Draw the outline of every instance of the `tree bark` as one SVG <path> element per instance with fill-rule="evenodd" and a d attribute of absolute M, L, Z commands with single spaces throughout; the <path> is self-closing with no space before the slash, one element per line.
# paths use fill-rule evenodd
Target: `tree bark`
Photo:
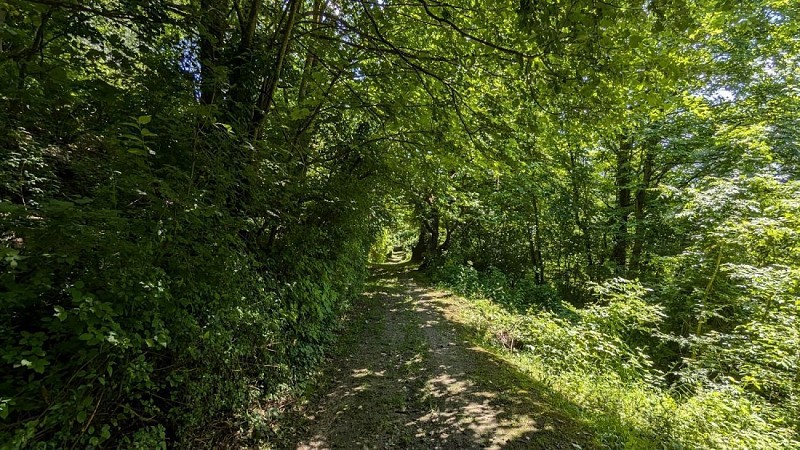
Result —
<path fill-rule="evenodd" d="M 298 103 L 303 101 L 307 94 L 308 82 L 312 75 L 317 62 L 317 56 L 310 51 L 308 51 L 304 63 L 302 75 L 298 91 Z M 322 13 L 328 3 L 321 0 L 315 0 L 313 5 L 312 14 L 312 22 L 315 26 L 319 26 L 322 17 Z"/>
<path fill-rule="evenodd" d="M 446 236 L 444 241 L 441 246 L 440 245 L 438 250 L 439 254 L 448 250 L 452 244 L 452 238 L 455 231 L 456 227 L 451 221 L 447 221 L 445 225 Z"/>
<path fill-rule="evenodd" d="M 653 173 L 654 159 L 654 155 L 649 145 L 642 151 L 644 152 L 642 164 L 642 179 L 640 184 L 638 185 L 634 202 L 635 233 L 631 252 L 630 269 L 632 273 L 639 275 L 641 271 L 642 259 L 642 253 L 646 236 L 646 224 L 647 206 L 648 198 L 647 193 L 651 186 Z"/>
<path fill-rule="evenodd" d="M 529 248 L 531 260 L 534 270 L 534 280 L 537 285 L 541 285 L 545 283 L 544 268 L 544 264 L 541 247 L 541 239 L 540 224 L 538 202 L 537 198 L 533 195 L 532 199 L 533 215 L 533 225 L 528 227 L 528 232 Z"/>
<path fill-rule="evenodd" d="M 439 237 L 440 215 L 438 209 L 431 207 L 430 218 L 424 222 L 428 231 L 430 238 L 427 244 L 426 252 L 424 258 L 424 264 L 426 265 L 430 264 L 433 260 L 437 259 L 439 255 Z"/>
<path fill-rule="evenodd" d="M 264 120 L 267 116 L 273 100 L 275 90 L 279 81 L 294 28 L 295 20 L 298 10 L 302 0 L 290 0 L 287 19 L 278 53 L 275 62 L 273 71 L 263 82 L 252 118 L 250 131 L 251 137 L 257 139 L 260 135 L 262 125 Z"/>
<path fill-rule="evenodd" d="M 199 44 L 200 84 L 200 103 L 204 105 L 213 105 L 221 95 L 221 84 L 215 73 L 216 66 L 221 63 L 219 50 L 224 40 L 226 29 L 225 11 L 227 11 L 227 0 L 201 0 L 200 4 L 202 13 Z"/>
<path fill-rule="evenodd" d="M 581 217 L 582 201 L 581 203 L 580 188 L 576 174 L 577 164 L 574 152 L 570 151 L 570 165 L 569 169 L 572 188 L 573 214 L 573 218 L 576 225 L 582 234 L 585 255 L 587 260 L 587 265 L 591 267 L 594 265 L 592 250 L 591 234 L 589 228 Z"/>
<path fill-rule="evenodd" d="M 424 258 L 425 249 L 427 248 L 427 230 L 424 224 L 425 223 L 421 223 L 417 242 L 413 248 L 412 247 L 411 261 L 417 263 L 421 263 Z"/>
<path fill-rule="evenodd" d="M 248 77 L 251 76 L 253 68 L 252 65 L 253 49 L 256 27 L 260 13 L 261 4 L 263 0 L 251 0 L 246 17 L 242 14 L 239 19 L 241 36 L 238 48 L 232 64 L 230 80 L 230 99 L 231 103 L 230 108 L 234 113 L 234 117 L 238 117 L 237 112 L 248 111 L 247 107 L 251 105 L 253 100 L 252 95 L 252 91 L 249 92 L 247 88 Z"/>
<path fill-rule="evenodd" d="M 632 144 L 629 138 L 624 138 L 620 143 L 619 147 L 616 152 L 616 175 L 615 179 L 616 191 L 616 218 L 613 247 L 612 250 L 612 260 L 615 264 L 615 272 L 619 275 L 624 275 L 626 271 L 627 250 L 629 241 L 628 230 L 628 222 L 631 211 L 631 202 L 630 173 Z"/>

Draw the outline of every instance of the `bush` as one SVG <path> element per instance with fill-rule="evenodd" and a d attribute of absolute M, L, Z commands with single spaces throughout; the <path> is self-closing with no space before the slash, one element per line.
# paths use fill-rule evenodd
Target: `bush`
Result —
<path fill-rule="evenodd" d="M 292 191 L 278 195 L 260 190 L 272 174 L 265 170 L 257 180 L 240 181 L 224 156 L 236 155 L 240 150 L 224 131 L 208 132 L 207 139 L 217 145 L 210 160 L 176 167 L 167 159 L 192 150 L 170 141 L 191 142 L 192 128 L 168 120 L 167 143 L 154 138 L 147 144 L 156 154 L 130 152 L 117 139 L 98 140 L 97 148 L 51 146 L 37 159 L 36 176 L 29 176 L 14 166 L 0 168 L 0 178 L 9 182 L 0 201 L 4 229 L 0 263 L 0 355 L 5 368 L 0 374 L 0 441 L 8 448 L 45 448 L 118 446 L 138 448 L 193 447 L 221 442 L 236 435 L 246 436 L 265 415 L 252 412 L 292 392 L 317 367 L 325 345 L 335 337 L 339 318 L 365 278 L 365 261 L 374 230 L 367 219 L 371 202 L 363 181 L 309 177 L 306 202 L 287 201 L 281 221 L 259 216 L 261 201 L 252 200 L 258 207 L 242 204 L 249 197 L 292 198 Z M 41 146 L 29 132 L 12 133 L 7 149 Z M 192 170 L 208 177 L 203 188 L 185 188 Z M 340 195 L 340 190 L 355 194 L 357 201 Z M 162 158 L 159 144 L 169 149 Z"/>

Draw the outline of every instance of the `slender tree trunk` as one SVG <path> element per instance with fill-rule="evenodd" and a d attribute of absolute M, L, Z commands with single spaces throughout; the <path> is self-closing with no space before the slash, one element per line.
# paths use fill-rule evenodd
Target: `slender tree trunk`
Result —
<path fill-rule="evenodd" d="M 602 267 L 605 263 L 608 252 L 608 233 L 605 231 L 603 231 L 601 239 L 601 250 L 598 251 L 598 265 Z"/>
<path fill-rule="evenodd" d="M 612 259 L 615 264 L 615 270 L 617 274 L 624 275 L 626 271 L 627 250 L 629 242 L 628 229 L 628 221 L 631 211 L 631 191 L 630 184 L 631 154 L 632 146 L 629 138 L 624 138 L 616 152 L 616 177 L 615 181 L 616 187 L 616 218 L 614 240 L 612 251 Z"/>
<path fill-rule="evenodd" d="M 310 51 L 308 51 L 304 63 L 302 76 L 300 82 L 298 92 L 298 102 L 302 102 L 305 98 L 307 94 L 308 83 L 317 62 L 317 56 Z M 315 0 L 314 3 L 312 13 L 312 22 L 317 26 L 321 21 L 322 12 L 327 4 L 328 3 L 321 0 Z"/>
<path fill-rule="evenodd" d="M 7 12 L 5 9 L 0 9 L 0 27 L 4 28 L 6 20 Z M 5 47 L 3 37 L 3 35 L 0 35 L 0 53 L 6 52 L 5 51 Z"/>
<path fill-rule="evenodd" d="M 708 304 L 712 288 L 719 272 L 722 256 L 722 247 L 721 244 L 718 248 L 718 252 L 713 272 L 704 291 L 704 301 Z M 695 337 L 700 338 L 702 334 L 704 323 L 705 325 L 707 319 L 702 313 L 698 320 L 695 331 Z M 696 353 L 697 349 L 695 346 L 692 352 L 692 359 L 696 358 Z"/>
<path fill-rule="evenodd" d="M 584 250 L 587 261 L 587 265 L 590 267 L 594 265 L 592 250 L 591 234 L 589 228 L 581 216 L 581 211 L 583 204 L 581 201 L 580 188 L 576 173 L 577 167 L 577 163 L 574 152 L 570 151 L 570 176 L 572 188 L 573 214 L 573 218 L 577 227 L 581 232 L 584 246 Z"/>
<path fill-rule="evenodd" d="M 278 83 L 283 67 L 294 28 L 297 13 L 302 0 L 290 0 L 288 7 L 287 23 L 286 23 L 272 73 L 263 82 L 252 118 L 250 133 L 252 137 L 257 139 L 260 135 L 262 125 L 264 120 L 267 116 L 273 101 L 274 93 Z"/>
<path fill-rule="evenodd" d="M 226 20 L 225 15 L 228 8 L 227 0 L 200 0 L 202 14 L 199 44 L 200 84 L 200 103 L 204 105 L 212 105 L 219 99 L 221 92 L 221 82 L 215 72 L 217 65 L 221 63 L 219 50 L 224 40 L 226 29 Z"/>
<path fill-rule="evenodd" d="M 637 275 L 641 274 L 642 256 L 643 247 L 646 236 L 646 227 L 647 203 L 648 201 L 647 192 L 651 185 L 653 173 L 654 157 L 652 150 L 649 145 L 644 150 L 642 165 L 642 179 L 637 189 L 635 198 L 634 213 L 636 227 L 631 254 L 630 268 L 631 272 Z"/>
<path fill-rule="evenodd" d="M 541 244 L 540 217 L 537 198 L 533 195 L 532 199 L 533 215 L 533 222 L 532 227 L 529 225 L 528 234 L 529 244 L 532 264 L 534 269 L 534 279 L 536 284 L 539 285 L 544 284 L 545 280 L 544 271 L 544 263 L 542 255 Z"/>
<path fill-rule="evenodd" d="M 307 163 L 307 156 L 314 132 L 316 119 L 316 116 L 323 104 L 322 99 L 316 106 L 315 111 L 311 112 L 306 116 L 296 121 L 294 138 L 291 143 L 297 148 L 297 152 L 300 156 L 302 163 L 297 165 L 298 170 L 301 171 L 303 177 L 306 177 Z M 309 85 L 315 71 L 317 64 L 317 55 L 309 50 L 306 55 L 298 90 L 297 104 L 300 105 L 305 101 L 309 91 Z M 323 11 L 327 3 L 320 0 L 315 0 L 312 8 L 312 21 L 315 26 L 320 26 Z"/>

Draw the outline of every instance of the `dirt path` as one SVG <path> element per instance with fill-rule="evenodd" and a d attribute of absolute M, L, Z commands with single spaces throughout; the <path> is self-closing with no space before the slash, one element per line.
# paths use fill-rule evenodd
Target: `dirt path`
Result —
<path fill-rule="evenodd" d="M 421 284 L 407 266 L 386 264 L 376 268 L 367 290 L 355 306 L 355 313 L 340 346 L 340 351 L 327 369 L 323 385 L 298 422 L 300 438 L 294 449 L 376 449 L 397 448 L 422 449 L 525 448 L 570 449 L 591 448 L 590 436 L 566 415 L 548 405 L 544 387 L 538 386 L 505 362 L 474 343 L 474 334 L 457 320 L 460 299 Z"/>

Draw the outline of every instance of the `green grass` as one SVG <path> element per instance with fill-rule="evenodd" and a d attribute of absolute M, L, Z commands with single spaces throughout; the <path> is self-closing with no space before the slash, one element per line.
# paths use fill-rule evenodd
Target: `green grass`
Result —
<path fill-rule="evenodd" d="M 553 394 L 547 402 L 559 408 L 592 431 L 598 445 L 605 448 L 646 449 L 721 449 L 764 450 L 800 448 L 795 430 L 781 426 L 781 417 L 765 407 L 732 392 L 699 390 L 690 396 L 680 397 L 642 381 L 624 379 L 613 371 L 598 367 L 588 370 L 577 368 L 557 368 L 543 360 L 535 349 L 510 349 L 502 345 L 497 338 L 498 334 L 509 331 L 510 324 L 523 323 L 537 325 L 529 327 L 528 332 L 539 329 L 543 334 L 559 328 L 558 339 L 581 340 L 581 334 L 564 328 L 566 322 L 555 322 L 545 316 L 533 317 L 509 311 L 485 298 L 458 299 L 461 306 L 458 319 L 468 328 L 473 330 L 475 339 L 497 357 L 515 367 L 533 382 L 548 387 Z M 563 348 L 582 348 L 575 342 L 563 342 Z"/>

